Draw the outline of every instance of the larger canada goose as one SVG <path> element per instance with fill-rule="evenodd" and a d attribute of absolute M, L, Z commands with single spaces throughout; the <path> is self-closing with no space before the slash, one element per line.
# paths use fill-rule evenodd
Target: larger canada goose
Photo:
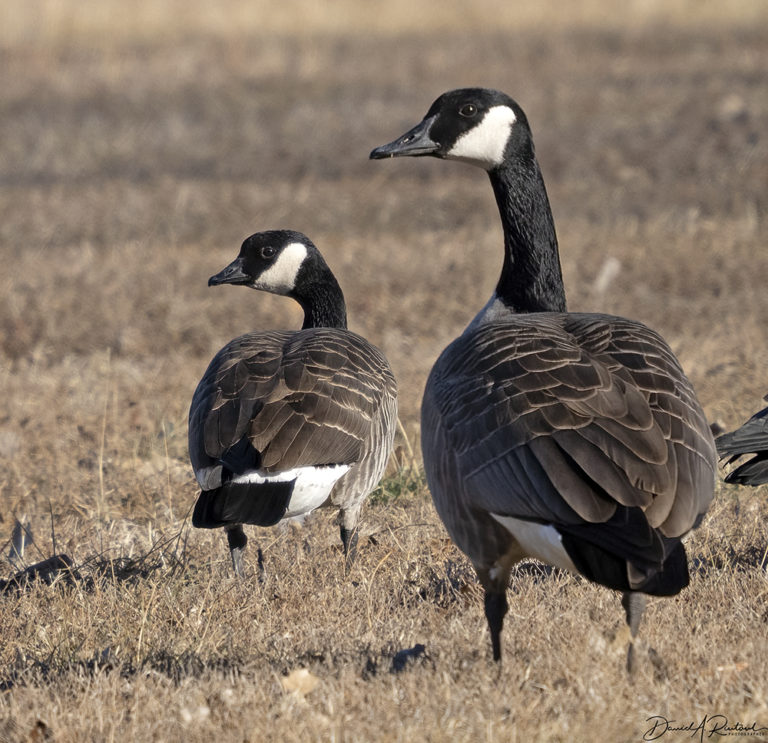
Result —
<path fill-rule="evenodd" d="M 202 489 L 193 512 L 193 526 L 203 528 L 225 527 L 235 571 L 242 576 L 242 556 L 247 540 L 241 524 L 270 526 L 285 518 L 301 516 L 324 504 L 340 508 L 340 531 L 348 566 L 354 558 L 357 539 L 356 527 L 363 500 L 381 478 L 391 450 L 397 417 L 395 380 L 385 356 L 365 339 L 347 329 L 344 298 L 337 281 L 315 245 L 304 235 L 287 229 L 257 233 L 244 240 L 237 259 L 209 280 L 209 285 L 238 284 L 294 298 L 304 310 L 304 323 L 300 331 L 257 331 L 235 338 L 217 353 L 194 392 L 189 415 L 189 451 L 194 472 Z"/>
<path fill-rule="evenodd" d="M 726 482 L 738 484 L 755 486 L 768 483 L 768 406 L 754 415 L 737 430 L 719 436 L 715 442 L 720 458 L 728 458 L 728 464 L 732 464 L 742 456 L 750 454 L 755 455 L 731 470 L 725 478 Z"/>
<path fill-rule="evenodd" d="M 485 608 L 495 660 L 501 659 L 500 634 L 507 609 L 506 591 L 512 564 L 531 556 L 621 592 L 632 638 L 636 633 L 647 595 L 673 595 L 688 584 L 687 558 L 681 539 L 699 524 L 713 496 L 716 462 L 712 434 L 692 388 L 671 350 L 658 334 L 636 321 L 604 315 L 567 312 L 555 230 L 527 119 L 518 104 L 500 91 L 472 88 L 445 93 L 434 102 L 423 121 L 395 141 L 374 150 L 370 157 L 429 156 L 466 162 L 487 170 L 502 218 L 505 248 L 503 267 L 494 294 L 463 333 L 443 351 L 429 375 L 422 404 L 422 447 L 427 479 L 437 511 L 454 541 L 469 556 L 485 589 Z M 632 642 L 626 659 L 631 670 Z"/>

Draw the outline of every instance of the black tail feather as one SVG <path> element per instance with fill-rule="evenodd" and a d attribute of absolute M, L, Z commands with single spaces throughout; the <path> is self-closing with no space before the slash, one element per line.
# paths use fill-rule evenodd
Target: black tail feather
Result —
<path fill-rule="evenodd" d="M 683 543 L 678 541 L 670 553 L 665 559 L 660 570 L 653 572 L 646 581 L 637 590 L 650 595 L 663 596 L 674 596 L 689 584 L 689 574 L 687 556 Z"/>
<path fill-rule="evenodd" d="M 592 581 L 613 589 L 623 591 L 639 591 L 647 594 L 663 596 L 674 595 L 688 585 L 689 575 L 685 550 L 679 539 L 665 537 L 648 523 L 640 508 L 619 508 L 614 516 L 609 521 L 597 524 L 585 524 L 558 526 L 562 539 L 562 543 L 572 561 L 582 575 Z M 633 581 L 631 586 L 628 570 L 632 571 Z"/>
<path fill-rule="evenodd" d="M 735 458 L 741 455 L 763 452 L 768 448 L 768 408 L 765 408 L 754 415 L 739 428 L 734 431 L 719 436 L 715 441 L 720 459 L 728 457 Z"/>
<path fill-rule="evenodd" d="M 285 515 L 293 492 L 294 482 L 235 483 L 231 481 L 214 490 L 202 491 L 199 496 L 193 512 L 192 523 L 195 528 L 215 528 L 235 523 L 265 526 L 272 526 L 281 520 Z"/>
<path fill-rule="evenodd" d="M 725 478 L 726 482 L 735 484 L 756 486 L 768 483 L 768 452 L 761 452 L 737 467 L 728 474 Z"/>

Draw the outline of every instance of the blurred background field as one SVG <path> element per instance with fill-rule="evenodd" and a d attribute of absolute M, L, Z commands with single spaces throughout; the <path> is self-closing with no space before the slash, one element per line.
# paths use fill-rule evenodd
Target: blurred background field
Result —
<path fill-rule="evenodd" d="M 71 2 L 64 0 L 9 0 L 0 12 L 2 44 L 12 47 L 24 45 L 39 47 L 88 43 L 104 44 L 178 41 L 196 35 L 229 40 L 263 34 L 283 34 L 293 37 L 346 34 L 357 37 L 439 33 L 454 31 L 469 33 L 494 31 L 519 32 L 605 28 L 620 30 L 675 24 L 691 29 L 718 29 L 724 24 L 746 27 L 765 21 L 768 13 L 765 3 L 753 0 L 632 0 L 618 5 L 602 0 L 575 0 L 571 3 L 489 0 L 411 3 L 407 0 L 389 0 L 385 3 L 335 0 L 323 4 L 299 0 L 286 0 L 278 4 L 262 0 L 227 0 L 218 4 L 199 0 L 132 0 L 127 4 L 115 0 Z"/>
<path fill-rule="evenodd" d="M 508 3 L 194 2 L 9 0 L 0 6 L 0 261 L 0 393 L 0 578 L 14 574 L 7 547 L 17 518 L 29 523 L 35 538 L 27 563 L 66 551 L 79 569 L 81 581 L 0 596 L 0 740 L 110 740 L 208 740 L 220 729 L 241 740 L 641 740 L 646 718 L 657 713 L 691 721 L 714 713 L 767 726 L 766 493 L 721 486 L 712 516 L 690 542 L 694 583 L 680 598 L 651 604 L 641 634 L 662 660 L 629 687 L 615 640 L 622 621 L 618 597 L 572 578 L 523 570 L 516 578 L 504 638 L 507 661 L 499 677 L 491 664 L 479 593 L 467 563 L 446 539 L 419 473 L 418 403 L 430 364 L 490 295 L 500 267 L 501 229 L 485 175 L 457 164 L 422 161 L 370 162 L 368 152 L 414 125 L 443 90 L 466 85 L 495 86 L 514 96 L 528 113 L 556 220 L 570 309 L 608 311 L 640 319 L 665 335 L 694 383 L 709 419 L 732 429 L 758 408 L 767 389 L 768 2 L 644 2 Z M 351 576 L 343 577 L 333 514 L 320 513 L 303 529 L 253 530 L 269 565 L 267 585 L 231 580 L 223 534 L 191 532 L 187 515 L 197 493 L 186 455 L 186 413 L 193 389 L 213 353 L 231 337 L 254 328 L 297 326 L 301 312 L 285 299 L 232 288 L 207 289 L 207 278 L 229 262 L 250 232 L 277 227 L 303 230 L 319 245 L 345 290 L 351 326 L 385 350 L 400 381 L 403 430 L 387 479 L 363 514 L 365 549 Z M 395 653 L 422 642 L 428 654 L 400 675 L 388 673 Z M 320 681 L 311 693 L 285 692 L 280 679 L 305 667 Z"/>

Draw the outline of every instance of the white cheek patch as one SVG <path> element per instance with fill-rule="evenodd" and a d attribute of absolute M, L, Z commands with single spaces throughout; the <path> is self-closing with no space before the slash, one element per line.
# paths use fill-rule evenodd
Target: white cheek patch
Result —
<path fill-rule="evenodd" d="M 580 574 L 562 544 L 562 538 L 553 526 L 523 520 L 491 513 L 491 516 L 508 530 L 527 554 L 546 563 L 566 570 L 575 574 Z"/>
<path fill-rule="evenodd" d="M 286 245 L 273 265 L 259 276 L 253 284 L 254 288 L 280 294 L 286 294 L 294 288 L 296 277 L 301 266 L 307 255 L 307 247 L 301 243 L 296 242 Z"/>
<path fill-rule="evenodd" d="M 284 518 L 288 518 L 305 515 L 322 505 L 328 498 L 334 485 L 349 469 L 349 465 L 313 466 L 299 467 L 284 471 L 270 474 L 257 471 L 249 472 L 232 478 L 231 482 L 238 483 L 295 482 L 290 502 Z"/>
<path fill-rule="evenodd" d="M 505 148 L 513 125 L 516 120 L 515 112 L 507 106 L 496 106 L 489 109 L 481 121 L 475 126 L 459 137 L 451 150 L 447 153 L 446 158 L 459 160 L 480 166 L 487 170 L 500 165 L 503 161 Z"/>

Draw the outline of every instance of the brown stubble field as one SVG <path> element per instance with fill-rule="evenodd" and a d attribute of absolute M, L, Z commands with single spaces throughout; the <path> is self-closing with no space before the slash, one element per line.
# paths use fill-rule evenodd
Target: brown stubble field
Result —
<path fill-rule="evenodd" d="M 394 2 L 379 16 L 342 1 L 329 16 L 295 0 L 269 12 L 266 5 L 232 2 L 226 15 L 201 2 L 136 3 L 133 15 L 114 0 L 77 6 L 38 0 L 0 10 L 0 253 L 4 268 L 0 298 L 0 579 L 14 574 L 7 546 L 17 518 L 28 521 L 35 539 L 24 556 L 29 564 L 61 552 L 74 559 L 76 576 L 0 595 L 0 741 L 208 741 L 219 735 L 242 741 L 641 741 L 653 714 L 686 723 L 721 713 L 732 723 L 768 725 L 767 492 L 721 485 L 710 516 L 689 542 L 693 584 L 676 599 L 651 601 L 641 629 L 641 670 L 631 685 L 624 671 L 623 618 L 618 596 L 574 578 L 523 564 L 513 577 L 501 670 L 492 664 L 479 587 L 465 558 L 449 543 L 418 470 L 418 404 L 429 366 L 491 293 L 500 264 L 500 226 L 486 177 L 459 164 L 422 161 L 369 162 L 368 152 L 417 122 L 437 95 L 448 88 L 480 83 L 515 95 L 529 115 L 555 215 L 571 309 L 605 311 L 641 319 L 665 335 L 694 382 L 709 419 L 733 428 L 758 408 L 766 391 L 768 292 L 768 26 L 756 3 L 649 3 L 650 16 L 616 17 L 606 1 L 586 0 L 570 11 L 527 10 L 516 20 L 508 4 L 480 1 L 468 19 L 451 4 L 420 4 L 413 24 L 407 2 Z M 194 387 L 212 354 L 232 336 L 256 328 L 297 326 L 301 312 L 287 300 L 229 287 L 208 290 L 206 279 L 232 259 L 246 234 L 275 226 L 304 230 L 320 247 L 345 289 L 351 326 L 385 350 L 400 381 L 403 432 L 387 479 L 363 512 L 360 559 L 345 577 L 334 514 L 319 513 L 299 528 L 251 530 L 250 577 L 240 584 L 231 575 L 223 533 L 192 531 L 188 517 L 197 492 L 186 454 L 186 413 Z M 426 654 L 392 674 L 394 656 L 419 642 Z M 306 668 L 316 688 L 285 691 L 284 678 Z M 256 581 L 256 544 L 264 549 L 267 580 Z M 670 730 L 664 742 L 689 738 Z"/>

